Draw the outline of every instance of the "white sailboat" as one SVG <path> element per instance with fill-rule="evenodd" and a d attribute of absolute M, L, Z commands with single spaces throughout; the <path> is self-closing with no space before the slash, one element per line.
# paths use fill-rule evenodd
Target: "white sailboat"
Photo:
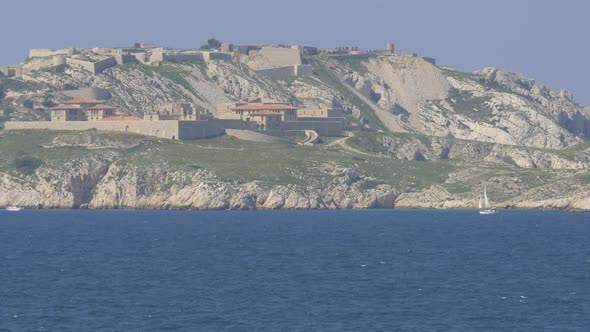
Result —
<path fill-rule="evenodd" d="M 15 212 L 20 211 L 23 209 L 17 206 L 8 206 L 7 208 L 6 206 L 6 211 Z"/>
<path fill-rule="evenodd" d="M 482 207 L 482 200 L 480 196 L 479 201 L 479 213 L 483 215 L 484 214 L 494 214 L 496 213 L 496 209 L 495 208 L 491 208 L 487 194 L 486 186 L 484 186 L 484 200 L 485 208 Z"/>

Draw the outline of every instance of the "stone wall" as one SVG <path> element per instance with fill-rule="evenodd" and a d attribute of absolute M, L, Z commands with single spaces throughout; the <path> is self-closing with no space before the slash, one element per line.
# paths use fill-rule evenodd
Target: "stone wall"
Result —
<path fill-rule="evenodd" d="M 12 130 L 42 129 L 57 130 L 64 130 L 81 131 L 93 129 L 103 131 L 108 131 L 125 132 L 170 139 L 193 139 L 206 138 L 221 135 L 225 132 L 222 125 L 216 121 L 175 121 L 171 120 L 169 121 L 77 121 L 56 122 L 50 121 L 12 122 L 5 122 L 5 130 Z"/>
<path fill-rule="evenodd" d="M 313 130 L 317 132 L 320 136 L 342 136 L 344 129 L 344 121 L 326 121 L 330 119 L 324 119 L 324 121 L 319 121 L 319 119 L 312 121 L 291 121 L 283 122 L 282 127 L 285 130 Z"/>
<path fill-rule="evenodd" d="M 51 57 L 57 55 L 70 55 L 75 53 L 75 49 L 71 48 L 67 49 L 56 50 L 46 49 L 31 49 L 29 52 L 29 56 L 30 58 L 37 57 Z"/>
<path fill-rule="evenodd" d="M 223 128 L 228 129 L 239 129 L 256 130 L 257 126 L 258 125 L 254 122 L 249 122 L 243 121 L 239 119 L 220 119 L 216 120 Z"/>
<path fill-rule="evenodd" d="M 333 58 L 339 60 L 365 60 L 373 58 L 377 58 L 379 56 L 376 54 L 372 54 L 365 53 L 361 54 L 342 54 L 330 55 L 330 58 Z"/>
<path fill-rule="evenodd" d="M 262 75 L 267 76 L 273 78 L 277 78 L 295 76 L 313 76 L 313 67 L 310 65 L 295 65 L 293 66 L 289 66 L 272 68 L 256 70 L 256 73 Z"/>
<path fill-rule="evenodd" d="M 73 67 L 76 67 L 88 71 L 94 74 L 98 74 L 104 70 L 117 65 L 117 61 L 115 57 L 111 57 L 101 60 L 95 62 L 91 61 L 84 60 L 67 57 L 66 62 L 67 64 Z"/>
<path fill-rule="evenodd" d="M 195 61 L 203 60 L 204 59 L 203 54 L 202 52 L 189 52 L 173 53 L 169 53 L 163 52 L 162 56 L 160 61 L 164 61 L 177 63 Z"/>
<path fill-rule="evenodd" d="M 4 67 L 0 67 L 0 73 L 7 77 L 22 77 L 23 73 L 23 68 L 19 66 L 8 66 Z"/>
<path fill-rule="evenodd" d="M 98 61 L 94 63 L 94 74 L 98 74 L 104 70 L 117 65 L 117 60 L 113 57 L 111 57 L 106 59 Z"/>
<path fill-rule="evenodd" d="M 216 120 L 210 120 L 208 121 L 178 121 L 178 139 L 184 140 L 195 139 L 200 139 L 218 136 L 223 135 L 225 132 L 223 125 Z"/>
<path fill-rule="evenodd" d="M 290 66 L 301 65 L 302 61 L 300 53 L 297 48 L 290 48 L 267 46 L 263 46 L 260 50 L 251 52 L 252 56 L 249 65 L 252 69 L 256 70 Z"/>
<path fill-rule="evenodd" d="M 220 52 L 204 52 L 203 55 L 203 59 L 206 61 L 216 60 L 223 61 L 231 62 L 231 56 L 228 54 Z"/>

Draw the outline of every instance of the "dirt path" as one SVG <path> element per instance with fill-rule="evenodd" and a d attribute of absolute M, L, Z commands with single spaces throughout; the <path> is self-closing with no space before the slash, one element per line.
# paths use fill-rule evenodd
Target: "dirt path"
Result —
<path fill-rule="evenodd" d="M 365 152 L 352 147 L 345 143 L 351 138 L 355 136 L 353 132 L 345 131 L 346 137 L 344 137 L 329 143 L 325 145 L 325 148 L 331 147 L 337 145 L 346 150 L 350 152 L 367 156 L 374 157 L 381 157 L 381 156 Z"/>

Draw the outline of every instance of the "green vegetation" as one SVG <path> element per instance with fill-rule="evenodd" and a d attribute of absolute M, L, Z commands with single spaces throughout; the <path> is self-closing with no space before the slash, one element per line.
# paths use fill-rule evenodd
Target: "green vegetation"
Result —
<path fill-rule="evenodd" d="M 475 97 L 471 92 L 454 89 L 450 89 L 447 100 L 452 107 L 457 111 L 474 120 L 479 121 L 489 121 L 493 116 L 493 109 L 487 104 L 491 99 L 491 97 Z"/>
<path fill-rule="evenodd" d="M 365 74 L 370 73 L 364 64 L 364 60 L 360 59 L 348 58 L 335 58 L 337 61 L 347 66 L 353 70 L 354 71 L 361 74 Z"/>
<path fill-rule="evenodd" d="M 438 66 L 439 69 L 447 76 L 449 76 L 455 78 L 459 80 L 470 80 L 480 82 L 481 78 L 479 75 L 472 73 L 463 72 L 451 69 L 447 67 L 442 66 Z"/>
<path fill-rule="evenodd" d="M 517 164 L 514 160 L 514 159 L 509 156 L 504 156 L 501 158 L 506 164 L 514 166 L 517 166 Z"/>
<path fill-rule="evenodd" d="M 215 49 L 219 49 L 221 46 L 221 42 L 214 38 L 211 38 L 207 40 L 206 44 L 203 44 L 200 48 L 200 50 L 206 50 Z"/>
<path fill-rule="evenodd" d="M 417 189 L 427 187 L 434 183 L 442 182 L 455 167 L 451 162 L 433 163 L 388 159 L 383 157 L 352 154 L 337 147 L 330 149 L 323 149 L 321 145 L 313 147 L 264 144 L 243 141 L 227 136 L 204 140 L 184 141 L 180 142 L 120 133 L 104 133 L 96 131 L 73 132 L 41 131 L 13 131 L 0 133 L 0 169 L 15 174 L 32 174 L 43 162 L 52 167 L 59 167 L 65 163 L 93 156 L 98 157 L 102 156 L 109 150 L 117 153 L 116 163 L 134 165 L 148 169 L 166 167 L 191 171 L 202 169 L 212 170 L 221 179 L 245 182 L 257 180 L 264 184 L 305 184 L 305 178 L 310 177 L 327 183 L 335 177 L 320 171 L 323 164 L 332 164 L 347 167 L 357 167 L 376 183 L 364 185 L 370 187 L 382 183 Z M 85 148 L 89 143 L 104 146 L 100 149 Z"/>
<path fill-rule="evenodd" d="M 328 68 L 319 59 L 315 58 L 312 63 L 315 73 L 323 83 L 337 90 L 340 94 L 363 112 L 363 114 L 373 129 L 382 130 L 387 130 L 372 108 L 342 84 L 339 78 Z"/>
<path fill-rule="evenodd" d="M 25 108 L 29 109 L 31 109 L 35 106 L 34 105 L 33 101 L 29 100 L 30 99 L 26 99 L 22 101 L 22 104 Z"/>
<path fill-rule="evenodd" d="M 37 168 L 43 164 L 43 160 L 39 158 L 31 156 L 23 156 L 15 158 L 12 162 L 12 166 L 19 172 L 26 174 L 33 174 Z"/>

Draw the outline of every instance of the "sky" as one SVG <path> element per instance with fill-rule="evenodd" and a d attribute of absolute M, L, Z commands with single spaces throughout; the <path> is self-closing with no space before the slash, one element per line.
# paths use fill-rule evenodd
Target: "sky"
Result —
<path fill-rule="evenodd" d="M 30 48 L 99 47 L 131 45 L 135 42 L 150 42 L 164 47 L 197 48 L 211 37 L 236 44 L 292 44 L 323 47 L 358 46 L 362 49 L 384 49 L 387 41 L 393 42 L 398 50 L 436 58 L 437 63 L 465 71 L 473 71 L 488 67 L 498 67 L 519 73 L 557 91 L 566 89 L 574 93 L 577 101 L 590 107 L 590 90 L 587 83 L 590 73 L 589 59 L 590 1 L 578 0 L 499 0 L 489 1 L 467 0 L 414 0 L 410 1 L 384 0 L 299 0 L 295 1 L 247 0 L 235 1 L 223 0 L 197 1 L 179 0 L 149 1 L 99 0 L 3 0 L 0 9 L 0 31 L 2 38 L 0 57 L 0 65 L 16 64 L 26 57 Z"/>

